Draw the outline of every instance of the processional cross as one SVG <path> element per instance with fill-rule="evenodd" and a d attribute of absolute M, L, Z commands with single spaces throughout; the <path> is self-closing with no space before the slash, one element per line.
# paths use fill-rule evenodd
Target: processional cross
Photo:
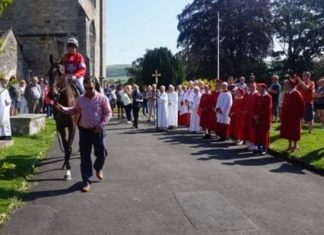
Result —
<path fill-rule="evenodd" d="M 156 131 L 159 131 L 158 126 L 158 93 L 156 89 L 155 93 L 156 103 L 156 119 L 155 117 L 156 125 Z M 158 73 L 158 70 L 156 69 L 154 74 L 152 74 L 152 78 L 153 77 L 155 78 L 155 82 L 157 88 L 158 86 L 158 78 L 161 77 L 161 73 Z"/>
<path fill-rule="evenodd" d="M 157 86 L 158 84 L 158 78 L 161 77 L 161 74 L 157 72 L 159 71 L 156 69 L 154 74 L 152 74 L 152 78 L 153 76 L 155 78 L 155 82 Z"/>

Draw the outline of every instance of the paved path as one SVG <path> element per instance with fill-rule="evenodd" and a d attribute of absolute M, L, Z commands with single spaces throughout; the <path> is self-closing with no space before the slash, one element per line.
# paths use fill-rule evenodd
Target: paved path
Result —
<path fill-rule="evenodd" d="M 280 159 L 269 156 L 253 156 L 231 143 L 222 144 L 209 140 L 201 140 L 200 136 L 187 133 L 186 129 L 181 129 L 167 133 L 154 133 L 154 127 L 142 123 L 139 130 L 131 130 L 128 125 L 118 123 L 115 119 L 108 129 L 109 160 L 104 171 L 105 181 L 94 183 L 89 193 L 79 192 L 80 182 L 78 155 L 73 158 L 73 181 L 69 182 L 62 181 L 64 172 L 59 169 L 62 164 L 62 157 L 56 144 L 52 149 L 48 159 L 41 161 L 39 171 L 31 181 L 34 185 L 29 196 L 25 198 L 26 204 L 14 213 L 9 223 L 0 229 L 0 234 L 41 234 L 70 234 L 164 234 L 315 234 L 324 234 L 324 178 L 309 172 L 298 166 L 292 165 Z"/>

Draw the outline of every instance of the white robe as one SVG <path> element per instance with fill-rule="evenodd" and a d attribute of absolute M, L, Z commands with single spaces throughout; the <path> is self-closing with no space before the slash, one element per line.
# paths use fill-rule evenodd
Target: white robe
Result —
<path fill-rule="evenodd" d="M 187 109 L 186 113 L 192 113 L 192 108 L 190 104 L 194 101 L 193 100 L 193 98 L 195 94 L 194 95 L 194 90 L 190 88 L 186 91 L 186 92 L 184 96 L 185 96 L 184 98 L 187 104 L 189 104 L 189 106 L 187 105 L 186 104 L 186 109 Z"/>
<path fill-rule="evenodd" d="M 181 93 L 180 91 L 178 95 L 179 95 L 178 101 L 179 100 L 178 108 L 180 113 L 180 116 L 186 114 L 188 111 L 188 107 L 185 103 L 185 92 L 181 91 Z"/>
<path fill-rule="evenodd" d="M 10 111 L 11 99 L 9 93 L 7 89 L 4 89 L 0 84 L 0 136 L 11 136 L 10 116 Z"/>
<path fill-rule="evenodd" d="M 229 116 L 231 108 L 233 103 L 232 94 L 228 91 L 226 92 L 221 92 L 217 100 L 216 106 L 216 110 L 218 107 L 221 111 L 221 113 L 217 112 L 217 122 L 220 123 L 229 125 L 231 120 Z"/>
<path fill-rule="evenodd" d="M 158 128 L 163 129 L 167 129 L 168 127 L 168 96 L 166 92 L 163 92 L 158 98 Z"/>
<path fill-rule="evenodd" d="M 178 94 L 175 92 L 171 92 L 173 93 L 168 93 L 168 126 L 172 126 L 176 127 L 178 124 Z"/>
<path fill-rule="evenodd" d="M 200 102 L 201 94 L 199 93 L 194 95 L 191 105 L 192 114 L 191 112 L 190 124 L 189 131 L 192 132 L 197 132 L 201 131 L 200 122 L 200 118 L 198 114 L 198 111 Z"/>

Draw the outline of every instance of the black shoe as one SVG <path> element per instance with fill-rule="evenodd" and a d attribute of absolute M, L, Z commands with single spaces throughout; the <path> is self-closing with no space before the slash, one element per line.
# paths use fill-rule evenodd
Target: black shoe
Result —
<path fill-rule="evenodd" d="M 254 150 L 251 152 L 255 155 L 259 155 L 260 153 L 260 151 L 258 150 Z"/>
<path fill-rule="evenodd" d="M 207 134 L 203 136 L 203 139 L 211 139 L 212 136 L 208 134 Z"/>

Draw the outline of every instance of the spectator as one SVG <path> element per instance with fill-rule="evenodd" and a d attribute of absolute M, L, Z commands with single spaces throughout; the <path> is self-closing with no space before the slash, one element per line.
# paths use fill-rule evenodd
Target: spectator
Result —
<path fill-rule="evenodd" d="M 139 111 L 142 106 L 143 102 L 143 97 L 139 90 L 139 88 L 138 86 L 134 84 L 133 87 L 133 92 L 132 96 L 133 104 L 132 108 L 133 110 L 133 118 L 134 116 L 133 128 L 138 128 L 138 125 Z"/>
<path fill-rule="evenodd" d="M 279 83 L 279 78 L 277 75 L 273 75 L 272 79 L 272 83 L 269 88 L 268 91 L 272 98 L 272 122 L 277 122 L 279 115 L 279 97 L 281 89 L 281 85 Z"/>
<path fill-rule="evenodd" d="M 124 118 L 124 113 L 123 115 L 124 107 L 122 99 L 123 94 L 124 90 L 123 92 L 123 87 L 120 85 L 122 84 L 118 84 L 116 88 L 116 98 L 117 110 L 117 114 L 118 118 Z"/>
<path fill-rule="evenodd" d="M 298 91 L 302 94 L 305 104 L 305 107 L 304 120 L 308 125 L 308 131 L 310 134 L 313 128 L 314 114 L 314 98 L 315 84 L 311 79 L 311 73 L 307 71 L 302 73 L 302 78 L 301 80 L 298 76 L 297 79 L 297 83 L 298 81 L 297 87 Z"/>
<path fill-rule="evenodd" d="M 11 100 L 10 115 L 10 116 L 14 116 L 18 114 L 19 112 L 19 106 L 20 108 L 19 99 L 20 101 L 19 94 L 19 90 L 17 86 L 17 80 L 15 76 L 11 76 L 9 80 L 9 87 L 8 89 Z"/>
<path fill-rule="evenodd" d="M 42 98 L 42 93 L 40 85 L 38 83 L 38 77 L 35 76 L 31 78 L 31 84 L 26 87 L 25 93 L 25 97 L 27 101 L 28 109 L 29 113 L 40 113 L 40 101 Z"/>
<path fill-rule="evenodd" d="M 317 112 L 317 113 L 322 125 L 321 128 L 324 129 L 324 78 L 322 78 L 318 80 L 318 86 L 316 90 L 314 95 L 315 97 L 315 101 L 314 105 Z"/>
<path fill-rule="evenodd" d="M 28 113 L 28 108 L 27 101 L 25 97 L 26 81 L 24 80 L 20 80 L 19 85 L 19 93 L 20 101 L 19 99 L 20 107 L 19 112 L 20 114 L 24 113 Z"/>
<path fill-rule="evenodd" d="M 125 85 L 124 88 L 124 92 L 122 94 L 122 98 L 123 104 L 125 111 L 127 120 L 126 122 L 127 124 L 131 124 L 132 119 L 131 115 L 132 107 L 132 95 L 131 86 L 129 85 Z"/>

